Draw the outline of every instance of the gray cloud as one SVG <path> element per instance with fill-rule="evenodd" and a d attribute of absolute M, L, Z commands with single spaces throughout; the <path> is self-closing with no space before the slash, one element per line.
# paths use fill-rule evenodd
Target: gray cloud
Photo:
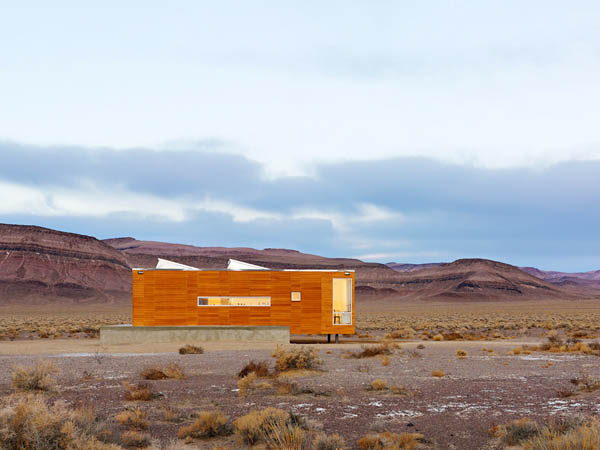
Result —
<path fill-rule="evenodd" d="M 570 270 L 589 270 L 600 267 L 600 242 L 597 238 L 600 220 L 597 198 L 600 191 L 600 161 L 574 161 L 536 169 L 487 169 L 443 163 L 424 158 L 399 158 L 386 160 L 321 164 L 314 168 L 314 177 L 286 177 L 270 180 L 263 178 L 260 164 L 238 155 L 200 151 L 159 151 L 143 149 L 120 150 L 67 147 L 41 148 L 5 142 L 0 144 L 0 180 L 41 190 L 52 200 L 56 189 L 75 192 L 91 184 L 98 196 L 115 188 L 178 204 L 186 211 L 184 220 L 175 221 L 162 218 L 140 219 L 133 207 L 93 217 L 85 212 L 78 217 L 32 211 L 13 211 L 0 216 L 3 222 L 31 223 L 103 237 L 133 235 L 139 238 L 213 245 L 269 247 L 287 247 L 334 256 L 380 255 L 374 259 L 422 262 L 433 259 L 449 259 L 471 256 L 486 257 L 518 264 Z M 193 209 L 194 202 L 207 197 L 228 203 L 230 208 L 246 208 L 261 212 L 256 218 L 239 221 L 227 211 L 214 211 Z"/>

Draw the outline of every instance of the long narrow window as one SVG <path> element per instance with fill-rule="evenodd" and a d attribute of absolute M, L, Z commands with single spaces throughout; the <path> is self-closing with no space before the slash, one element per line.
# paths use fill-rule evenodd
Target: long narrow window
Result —
<path fill-rule="evenodd" d="M 333 278 L 333 325 L 348 325 L 352 324 L 352 279 L 346 278 Z"/>
<path fill-rule="evenodd" d="M 271 297 L 267 296 L 198 296 L 198 306 L 267 306 L 267 307 L 271 305 Z"/>

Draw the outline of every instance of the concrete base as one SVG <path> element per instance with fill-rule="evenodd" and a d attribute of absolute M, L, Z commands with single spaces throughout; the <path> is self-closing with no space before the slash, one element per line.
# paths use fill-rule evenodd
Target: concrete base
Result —
<path fill-rule="evenodd" d="M 100 343 L 105 344 L 156 343 L 182 342 L 189 343 L 207 341 L 235 341 L 239 342 L 258 341 L 289 343 L 290 339 L 290 332 L 289 327 L 283 326 L 147 326 L 115 325 L 100 327 Z"/>

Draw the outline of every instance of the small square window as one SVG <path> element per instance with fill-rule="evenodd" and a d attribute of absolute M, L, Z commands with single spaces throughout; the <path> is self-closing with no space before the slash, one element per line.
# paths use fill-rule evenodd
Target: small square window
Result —
<path fill-rule="evenodd" d="M 301 292 L 291 292 L 291 301 L 296 302 L 297 302 L 301 301 Z"/>

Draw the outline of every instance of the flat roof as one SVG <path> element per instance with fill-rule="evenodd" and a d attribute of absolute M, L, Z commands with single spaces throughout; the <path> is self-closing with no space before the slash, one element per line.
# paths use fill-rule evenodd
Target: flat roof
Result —
<path fill-rule="evenodd" d="M 355 272 L 355 269 L 257 269 L 242 269 L 240 270 L 222 269 L 217 268 L 211 269 L 212 268 L 202 269 L 197 268 L 191 269 L 161 268 L 132 268 L 131 271 L 217 271 L 240 272 Z"/>

